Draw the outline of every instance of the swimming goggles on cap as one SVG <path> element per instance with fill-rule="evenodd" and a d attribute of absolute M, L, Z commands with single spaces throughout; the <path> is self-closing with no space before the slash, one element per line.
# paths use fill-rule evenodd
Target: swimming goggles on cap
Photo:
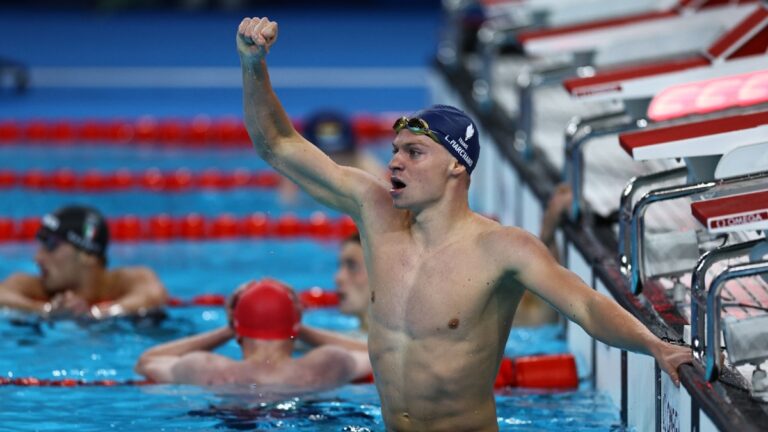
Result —
<path fill-rule="evenodd" d="M 41 243 L 42 247 L 48 252 L 54 252 L 64 241 L 62 238 L 55 234 L 50 233 L 40 230 L 36 236 L 37 240 Z"/>
<path fill-rule="evenodd" d="M 418 135 L 425 135 L 429 137 L 434 141 L 439 144 L 441 143 L 437 136 L 429 127 L 428 123 L 424 120 L 420 118 L 414 118 L 402 117 L 394 122 L 393 128 L 396 132 L 400 132 L 402 129 L 407 128 L 411 132 Z"/>

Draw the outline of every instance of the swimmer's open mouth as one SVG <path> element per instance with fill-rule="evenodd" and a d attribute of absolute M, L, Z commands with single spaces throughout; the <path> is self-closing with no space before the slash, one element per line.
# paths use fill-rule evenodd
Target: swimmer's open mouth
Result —
<path fill-rule="evenodd" d="M 395 177 L 391 178 L 392 189 L 394 190 L 398 190 L 402 189 L 406 187 L 405 183 L 399 179 Z"/>

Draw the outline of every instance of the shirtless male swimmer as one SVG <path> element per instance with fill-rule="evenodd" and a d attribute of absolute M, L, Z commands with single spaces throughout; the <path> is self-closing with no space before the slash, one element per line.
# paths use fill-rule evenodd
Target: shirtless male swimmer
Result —
<path fill-rule="evenodd" d="M 243 70 L 245 125 L 260 156 L 323 204 L 352 216 L 360 231 L 371 286 L 368 347 L 385 424 L 391 431 L 497 431 L 493 386 L 515 311 L 525 289 L 531 290 L 599 340 L 616 347 L 653 356 L 677 384 L 677 366 L 691 361 L 691 350 L 662 342 L 614 301 L 598 294 L 567 269 L 559 266 L 538 238 L 516 227 L 505 227 L 468 209 L 470 175 L 479 154 L 478 130 L 465 113 L 449 106 L 435 106 L 398 121 L 389 168 L 392 184 L 357 169 L 338 165 L 297 133 L 271 87 L 266 64 L 267 53 L 278 37 L 277 23 L 264 18 L 245 18 L 238 27 L 236 42 Z"/>
<path fill-rule="evenodd" d="M 34 257 L 41 271 L 39 275 L 15 273 L 0 281 L 0 306 L 38 314 L 49 319 L 65 319 L 94 320 L 125 316 L 142 316 L 160 311 L 167 298 L 166 290 L 154 272 L 146 267 L 124 267 L 112 269 L 107 269 L 107 252 L 109 241 L 109 232 L 106 220 L 98 210 L 86 206 L 69 205 L 44 216 L 37 234 L 38 247 Z"/>

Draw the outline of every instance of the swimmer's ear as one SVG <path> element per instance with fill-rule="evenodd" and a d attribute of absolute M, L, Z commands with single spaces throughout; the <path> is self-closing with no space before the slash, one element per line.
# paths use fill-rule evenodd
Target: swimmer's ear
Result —
<path fill-rule="evenodd" d="M 451 177 L 452 176 L 459 176 L 463 173 L 466 172 L 466 167 L 457 161 L 458 160 L 453 159 L 449 168 Z"/>

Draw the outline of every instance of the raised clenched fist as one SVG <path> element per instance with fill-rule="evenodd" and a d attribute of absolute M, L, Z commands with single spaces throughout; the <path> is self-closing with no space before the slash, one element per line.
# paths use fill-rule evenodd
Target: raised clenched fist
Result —
<path fill-rule="evenodd" d="M 278 26 L 276 22 L 271 21 L 267 18 L 261 18 L 256 17 L 243 19 L 238 28 L 236 40 L 238 52 L 243 61 L 259 61 L 269 52 L 269 48 L 273 45 L 277 38 L 278 32 Z"/>

